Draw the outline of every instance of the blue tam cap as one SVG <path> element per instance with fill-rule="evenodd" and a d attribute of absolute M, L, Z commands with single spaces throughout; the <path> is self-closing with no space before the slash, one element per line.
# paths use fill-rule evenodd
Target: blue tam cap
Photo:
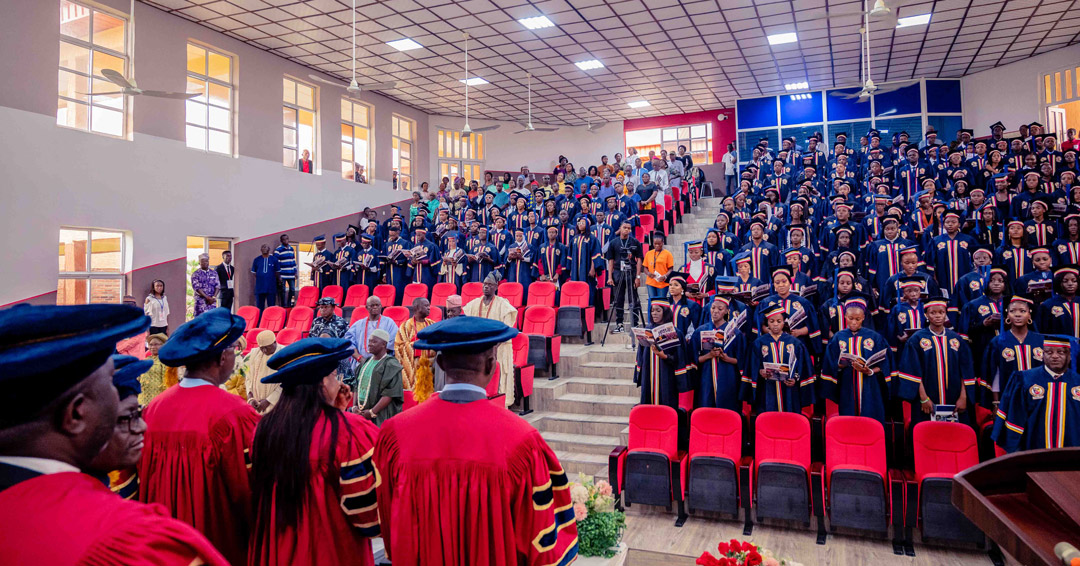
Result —
<path fill-rule="evenodd" d="M 471 316 L 459 316 L 433 324 L 420 331 L 413 346 L 417 349 L 439 351 L 449 353 L 482 352 L 517 336 L 519 332 L 499 321 Z"/>
<path fill-rule="evenodd" d="M 242 317 L 231 314 L 230 310 L 220 307 L 206 312 L 181 326 L 159 350 L 159 359 L 164 365 L 172 367 L 186 366 L 216 356 L 236 342 L 242 335 L 246 327 L 246 322 Z"/>
<path fill-rule="evenodd" d="M 317 243 L 318 242 L 325 242 L 326 238 L 325 235 L 318 235 L 320 236 L 316 236 L 313 240 L 313 242 Z"/>
<path fill-rule="evenodd" d="M 340 361 L 350 356 L 352 352 L 351 342 L 345 339 L 329 338 L 307 338 L 289 345 L 275 353 L 267 362 L 268 367 L 277 371 L 262 379 L 261 383 L 280 383 L 285 385 L 317 384 L 337 368 Z"/>
<path fill-rule="evenodd" d="M 114 355 L 112 358 L 114 363 L 115 371 L 112 379 L 113 385 L 117 390 L 120 401 L 132 395 L 141 394 L 141 386 L 138 378 L 153 366 L 153 360 L 140 360 L 134 356 L 120 355 Z"/>

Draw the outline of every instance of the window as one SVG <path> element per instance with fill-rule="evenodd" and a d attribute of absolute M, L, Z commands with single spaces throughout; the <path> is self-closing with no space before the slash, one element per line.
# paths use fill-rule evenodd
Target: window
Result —
<path fill-rule="evenodd" d="M 371 163 L 371 136 L 370 125 L 372 109 L 369 105 L 342 97 L 341 104 L 341 161 L 342 179 L 353 181 L 356 179 L 354 172 L 356 164 L 363 168 L 364 182 L 370 182 L 372 178 Z"/>
<path fill-rule="evenodd" d="M 209 254 L 209 265 L 212 270 L 222 262 L 222 256 L 225 251 L 232 252 L 230 240 L 221 238 L 211 238 L 199 236 L 187 236 L 186 241 L 187 275 L 185 287 L 186 291 L 186 309 L 185 320 L 191 320 L 194 315 L 194 292 L 191 286 L 191 276 L 199 266 L 199 256 L 204 253 Z"/>
<path fill-rule="evenodd" d="M 283 165 L 287 167 L 296 168 L 304 151 L 309 151 L 309 159 L 315 164 L 316 114 L 316 87 L 285 77 L 283 81 L 283 126 L 284 136 Z"/>
<path fill-rule="evenodd" d="M 200 96 L 186 101 L 186 137 L 187 147 L 220 154 L 233 155 L 234 149 L 232 133 L 234 121 L 233 110 L 234 105 L 233 58 L 210 48 L 187 43 L 187 93 L 199 92 Z"/>
<path fill-rule="evenodd" d="M 648 157 L 649 151 L 653 151 L 659 156 L 661 150 L 677 153 L 677 148 L 681 145 L 685 146 L 695 165 L 709 164 L 713 162 L 712 145 L 712 123 L 628 131 L 625 135 L 627 149 L 636 148 L 640 157 Z"/>
<path fill-rule="evenodd" d="M 120 303 L 124 294 L 126 265 L 125 235 L 120 231 L 62 227 L 59 233 L 59 265 L 56 305 L 79 305 L 97 303 Z"/>
<path fill-rule="evenodd" d="M 127 97 L 120 92 L 120 87 L 105 79 L 101 72 L 109 68 L 127 77 L 128 62 L 127 39 L 127 21 L 122 17 L 67 0 L 60 0 L 60 34 L 57 125 L 118 137 L 126 136 Z"/>
<path fill-rule="evenodd" d="M 449 177 L 452 183 L 455 178 L 462 177 L 466 185 L 473 180 L 483 183 L 484 159 L 484 134 L 475 133 L 465 138 L 461 137 L 461 131 L 438 130 L 438 152 L 440 172 L 440 178 Z"/>
<path fill-rule="evenodd" d="M 412 146 L 413 137 L 416 122 L 395 114 L 392 117 L 392 130 L 393 172 L 397 175 L 394 188 L 407 191 L 411 188 Z"/>

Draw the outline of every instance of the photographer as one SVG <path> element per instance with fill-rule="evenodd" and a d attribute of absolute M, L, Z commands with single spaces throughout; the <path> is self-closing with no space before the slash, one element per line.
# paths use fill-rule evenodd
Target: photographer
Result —
<path fill-rule="evenodd" d="M 616 327 L 612 333 L 619 333 L 624 331 L 623 323 L 624 317 L 624 302 L 629 301 L 633 310 L 631 323 L 642 318 L 640 303 L 637 296 L 637 289 L 639 285 L 639 276 L 643 257 L 641 243 L 631 236 L 632 228 L 629 221 L 625 221 L 620 224 L 617 236 L 610 241 L 606 256 L 608 263 L 608 272 L 612 274 L 614 289 L 614 301 L 616 317 Z"/>

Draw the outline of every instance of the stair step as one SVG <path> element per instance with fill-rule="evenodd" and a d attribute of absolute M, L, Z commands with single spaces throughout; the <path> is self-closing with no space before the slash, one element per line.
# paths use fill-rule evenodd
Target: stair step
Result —
<path fill-rule="evenodd" d="M 560 412 L 565 412 L 587 414 L 598 414 L 628 417 L 633 406 L 639 403 L 640 398 L 636 396 L 612 396 L 568 393 L 549 401 L 551 409 Z"/>
<path fill-rule="evenodd" d="M 557 454 L 565 472 L 571 481 L 576 481 L 579 473 L 591 476 L 596 476 L 602 479 L 606 479 L 608 472 L 608 456 L 606 455 L 572 452 L 565 452 Z"/>
<path fill-rule="evenodd" d="M 637 386 L 633 383 L 632 379 L 608 377 L 575 377 L 564 380 L 567 393 L 575 393 L 601 395 L 632 396 L 637 393 Z"/>
<path fill-rule="evenodd" d="M 552 432 L 542 432 L 542 436 L 548 444 L 557 454 L 574 453 L 589 454 L 603 456 L 609 455 L 612 449 L 619 444 L 618 436 L 602 436 Z"/>
<path fill-rule="evenodd" d="M 636 362 L 584 362 L 575 368 L 571 375 L 578 377 L 606 379 L 632 379 Z"/>
<path fill-rule="evenodd" d="M 570 413 L 540 413 L 539 418 L 533 419 L 532 424 L 543 432 L 547 431 L 551 432 L 612 437 L 620 434 L 628 427 L 628 418 L 623 416 Z"/>

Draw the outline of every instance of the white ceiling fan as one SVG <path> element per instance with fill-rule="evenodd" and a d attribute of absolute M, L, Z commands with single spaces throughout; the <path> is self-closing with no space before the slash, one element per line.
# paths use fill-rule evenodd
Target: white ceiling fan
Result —
<path fill-rule="evenodd" d="M 518 132 L 514 132 L 514 134 L 519 134 L 529 132 L 551 132 L 556 131 L 560 128 L 535 128 L 531 120 L 531 73 L 527 73 L 528 87 L 528 119 L 527 123 L 518 123 L 524 128 Z"/>
<path fill-rule="evenodd" d="M 594 134 L 600 129 L 607 125 L 608 122 L 604 121 L 595 123 L 591 123 L 591 119 L 587 120 L 586 129 L 587 132 Z"/>
<path fill-rule="evenodd" d="M 356 2 L 353 0 L 352 5 L 352 77 L 349 85 L 344 85 L 337 82 L 328 80 L 313 74 L 309 74 L 309 78 L 315 81 L 325 84 L 345 89 L 352 94 L 357 94 L 363 91 L 390 90 L 396 88 L 396 82 L 390 81 L 391 82 L 359 84 L 356 79 Z"/>
<path fill-rule="evenodd" d="M 854 16 L 862 16 L 884 24 L 886 28 L 896 27 L 898 18 L 897 9 L 904 5 L 912 3 L 915 0 L 874 0 L 872 7 L 869 7 L 865 1 L 863 11 L 845 12 L 836 12 L 828 15 L 810 19 L 805 21 L 815 21 L 846 18 Z"/>
<path fill-rule="evenodd" d="M 108 81 L 122 89 L 118 91 L 108 92 L 95 92 L 91 94 L 97 96 L 113 95 L 146 96 L 159 98 L 187 100 L 201 95 L 198 93 L 191 93 L 151 90 L 138 88 L 134 74 L 134 23 L 135 13 L 134 6 L 135 2 L 132 0 L 130 6 L 128 28 L 128 39 L 131 51 L 130 66 L 130 76 L 125 78 L 123 74 L 112 69 L 103 69 L 100 74 Z M 90 93 L 78 93 L 84 95 L 90 95 Z"/>
<path fill-rule="evenodd" d="M 847 15 L 856 15 L 861 14 L 864 20 L 864 25 L 859 31 L 862 38 L 861 47 L 865 63 L 861 71 L 863 81 L 862 88 L 856 93 L 847 93 L 835 91 L 830 94 L 840 98 L 849 99 L 868 100 L 871 95 L 878 94 L 883 94 L 901 89 L 915 83 L 915 81 L 893 81 L 877 84 L 872 81 L 870 51 L 869 47 L 870 41 L 870 18 L 878 4 L 884 5 L 884 0 L 875 0 L 875 9 Z M 868 0 L 864 0 L 865 9 Z"/>
<path fill-rule="evenodd" d="M 469 36 L 467 32 L 462 35 L 464 35 L 465 65 L 464 63 L 465 73 L 465 79 L 462 81 L 465 85 L 465 124 L 461 131 L 461 138 L 467 138 L 474 132 L 479 133 L 498 129 L 501 125 L 496 125 L 472 129 L 468 121 L 468 104 L 469 100 L 468 95 L 469 80 L 468 69 L 468 40 Z M 438 126 L 436 127 L 445 130 L 452 130 L 452 128 Z"/>

